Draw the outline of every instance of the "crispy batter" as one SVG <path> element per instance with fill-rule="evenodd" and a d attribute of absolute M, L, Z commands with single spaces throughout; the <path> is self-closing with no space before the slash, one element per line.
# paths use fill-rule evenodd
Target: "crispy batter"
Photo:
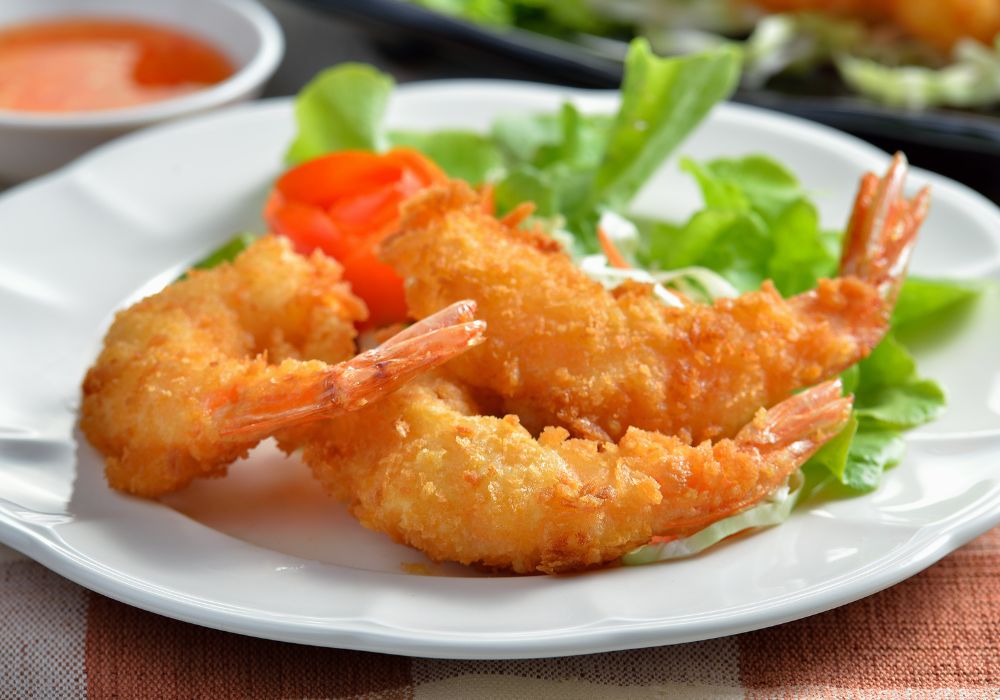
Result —
<path fill-rule="evenodd" d="M 769 283 L 759 291 L 705 305 L 669 308 L 653 295 L 650 286 L 630 283 L 611 293 L 585 275 L 565 254 L 539 242 L 540 234 L 509 229 L 483 212 L 476 194 L 464 184 L 454 183 L 412 199 L 405 211 L 400 232 L 385 242 L 382 256 L 404 276 L 410 312 L 420 318 L 459 298 L 474 298 L 490 329 L 488 342 L 454 362 L 453 369 L 464 382 L 495 391 L 507 400 L 507 408 L 536 431 L 547 425 L 562 425 L 578 436 L 619 439 L 630 426 L 698 440 L 733 435 L 760 407 L 773 405 L 796 390 L 832 376 L 864 357 L 885 333 L 890 309 L 882 275 L 869 282 L 850 277 L 822 281 L 817 289 L 784 301 Z M 901 240 L 910 241 L 917 225 L 901 205 L 892 211 L 911 225 Z M 867 200 L 859 196 L 856 212 L 869 212 L 876 192 L 866 191 Z M 871 254 L 871 246 L 854 246 L 859 256 Z M 903 269 L 894 264 L 891 283 L 895 283 Z M 861 238 L 868 233 L 861 224 L 853 225 Z M 884 275 L 884 264 L 870 274 Z"/>
<path fill-rule="evenodd" d="M 840 398 L 839 384 L 833 382 L 797 396 L 758 416 L 733 439 L 691 447 L 676 438 L 631 428 L 617 444 L 569 438 L 564 428 L 546 428 L 536 440 L 512 414 L 500 419 L 481 415 L 482 409 L 468 388 L 439 373 L 421 377 L 375 406 L 313 426 L 302 456 L 330 493 L 347 502 L 362 524 L 422 550 L 434 559 L 512 569 L 520 573 L 570 571 L 608 563 L 656 535 L 685 534 L 749 506 L 774 490 L 828 438 L 839 431 L 850 411 L 850 400 Z"/>
<path fill-rule="evenodd" d="M 354 321 L 366 317 L 365 307 L 341 280 L 340 265 L 318 253 L 307 259 L 295 253 L 284 239 L 268 236 L 253 244 L 235 262 L 207 271 L 192 271 L 189 277 L 117 314 L 106 337 L 103 350 L 84 380 L 80 427 L 91 443 L 106 457 L 106 475 L 112 487 L 146 496 L 154 496 L 180 488 L 197 476 L 223 476 L 229 463 L 245 454 L 259 439 L 226 440 L 221 437 L 213 409 L 236 402 L 252 385 L 265 386 L 274 382 L 298 383 L 326 370 L 328 365 L 354 355 Z"/>

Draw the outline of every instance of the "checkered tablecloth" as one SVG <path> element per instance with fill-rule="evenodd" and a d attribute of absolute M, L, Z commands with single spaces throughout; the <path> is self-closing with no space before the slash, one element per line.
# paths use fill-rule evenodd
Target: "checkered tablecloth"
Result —
<path fill-rule="evenodd" d="M 443 661 L 301 646 L 261 640 L 207 629 L 137 610 L 81 588 L 0 545 L 0 698 L 506 698 L 729 698 L 733 697 L 926 698 L 1000 698 L 1000 527 L 970 543 L 922 573 L 890 589 L 840 609 L 762 631 L 691 644 L 555 659 L 506 661 Z"/>

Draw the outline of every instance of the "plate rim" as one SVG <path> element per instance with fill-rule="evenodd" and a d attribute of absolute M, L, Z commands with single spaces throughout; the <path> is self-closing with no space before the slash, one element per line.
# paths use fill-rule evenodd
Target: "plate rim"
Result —
<path fill-rule="evenodd" d="M 750 631 L 814 614 L 857 600 L 906 579 L 1000 522 L 1000 492 L 978 502 L 975 517 L 961 519 L 931 533 L 924 527 L 916 529 L 912 539 L 922 542 L 917 554 L 904 550 L 895 557 L 907 559 L 903 565 L 889 567 L 884 557 L 878 560 L 878 576 L 864 576 L 865 585 L 848 586 L 846 595 L 827 597 L 819 607 L 814 599 L 822 592 L 809 589 L 796 596 L 793 603 L 774 601 L 766 609 L 779 607 L 787 612 L 761 620 L 760 607 L 736 617 L 721 618 L 707 625 L 703 619 L 681 625 L 701 628 L 677 635 L 677 625 L 672 628 L 670 639 L 661 639 L 663 619 L 601 624 L 553 630 L 548 636 L 536 634 L 527 639 L 522 633 L 437 633 L 430 643 L 427 630 L 408 637 L 404 628 L 376 624 L 366 618 L 357 630 L 335 619 L 340 626 L 319 628 L 294 619 L 259 621 L 251 609 L 215 610 L 208 616 L 193 596 L 165 595 L 147 582 L 132 580 L 113 570 L 102 571 L 101 565 L 64 543 L 55 529 L 17 517 L 18 506 L 0 499 L 0 540 L 61 575 L 89 589 L 131 605 L 180 620 L 227 631 L 269 639 L 434 658 L 472 659 L 529 658 L 582 654 L 693 641 Z M 18 186 L 0 196 L 0 204 L 26 190 L 44 186 L 112 153 L 129 148 L 133 141 L 155 138 L 165 131 L 189 128 L 192 123 L 232 119 L 234 114 L 279 109 L 290 111 L 291 98 L 273 98 L 138 132 L 106 144 L 52 174 Z M 450 80 L 415 83 L 398 87 L 400 91 L 491 89 L 529 90 L 575 96 L 615 95 L 617 91 L 559 88 L 537 84 L 490 80 Z M 886 157 L 882 150 L 830 127 L 744 105 L 721 105 L 721 110 L 734 118 L 749 115 L 776 123 L 793 121 L 797 126 L 845 139 L 870 159 Z M 1000 209 L 970 188 L 948 179 L 921 171 L 922 175 L 983 206 L 1000 226 Z"/>

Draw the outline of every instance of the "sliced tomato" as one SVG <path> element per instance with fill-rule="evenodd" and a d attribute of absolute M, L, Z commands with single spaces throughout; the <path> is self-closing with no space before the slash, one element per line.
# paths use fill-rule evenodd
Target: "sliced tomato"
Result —
<path fill-rule="evenodd" d="M 357 249 L 352 256 L 343 261 L 345 279 L 350 282 L 354 293 L 365 301 L 369 308 L 370 314 L 368 319 L 360 325 L 364 328 L 375 328 L 404 320 L 408 317 L 403 281 L 392 267 L 378 259 L 375 244 L 371 246 Z"/>
<path fill-rule="evenodd" d="M 323 156 L 306 162 L 288 171 L 277 180 L 276 187 L 287 199 L 326 208 L 345 195 L 349 195 L 390 184 L 401 177 L 403 168 L 394 163 L 386 162 L 380 155 L 359 151 L 344 151 Z"/>
<path fill-rule="evenodd" d="M 339 200 L 327 209 L 327 214 L 342 227 L 344 231 L 352 235 L 364 238 L 371 236 L 383 235 L 383 231 L 398 220 L 401 203 L 421 188 L 403 189 L 396 183 Z"/>
<path fill-rule="evenodd" d="M 436 164 L 414 149 L 396 148 L 384 154 L 355 151 L 333 153 L 296 166 L 281 176 L 264 207 L 264 217 L 272 231 L 290 238 L 300 252 L 307 253 L 318 248 L 338 259 L 344 267 L 344 276 L 352 285 L 353 290 L 369 307 L 370 317 L 365 326 L 375 327 L 405 320 L 407 316 L 402 281 L 390 267 L 379 260 L 376 252 L 378 243 L 398 226 L 401 204 L 424 188 L 447 181 L 447 176 Z"/>
<path fill-rule="evenodd" d="M 310 205 L 292 201 L 284 201 L 270 207 L 270 211 L 264 214 L 271 231 L 290 239 L 298 252 L 308 255 L 318 248 L 339 260 L 351 254 L 355 245 L 339 228 L 323 209 Z"/>
<path fill-rule="evenodd" d="M 384 155 L 385 160 L 396 165 L 413 174 L 426 186 L 445 182 L 448 178 L 444 171 L 431 160 L 415 149 L 404 147 L 398 147 L 391 150 Z"/>

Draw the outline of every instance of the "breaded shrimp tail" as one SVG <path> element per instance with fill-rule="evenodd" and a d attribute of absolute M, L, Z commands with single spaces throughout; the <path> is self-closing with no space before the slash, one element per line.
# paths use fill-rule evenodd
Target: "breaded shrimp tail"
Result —
<path fill-rule="evenodd" d="M 278 367 L 277 377 L 248 382 L 241 388 L 237 398 L 216 408 L 213 415 L 221 438 L 227 440 L 264 439 L 279 430 L 358 409 L 378 400 L 418 375 L 444 363 L 484 340 L 485 323 L 474 319 L 476 303 L 467 300 L 458 302 L 394 335 L 380 345 L 353 358 L 318 371 L 304 364 L 299 371 L 282 371 L 284 364 Z"/>
<path fill-rule="evenodd" d="M 839 382 L 832 382 L 796 396 L 766 412 L 762 410 L 734 439 L 692 446 L 677 438 L 631 428 L 618 444 L 570 438 L 563 428 L 546 428 L 536 440 L 512 414 L 501 419 L 480 415 L 482 408 L 466 387 L 438 373 L 421 377 L 376 405 L 313 427 L 302 456 L 330 493 L 347 502 L 362 524 L 424 551 L 432 558 L 509 569 L 522 573 L 571 571 L 605 564 L 658 535 L 686 534 L 750 506 L 774 491 L 829 438 L 840 430 L 850 414 L 851 400 L 840 396 Z"/>
<path fill-rule="evenodd" d="M 909 202 L 900 195 L 906 162 L 898 157 L 884 182 L 873 176 L 866 177 L 846 245 L 843 277 L 821 281 L 815 290 L 784 300 L 769 282 L 760 290 L 707 305 L 688 304 L 682 308 L 666 307 L 646 284 L 626 283 L 610 293 L 583 273 L 551 239 L 539 233 L 511 229 L 484 213 L 475 193 L 461 182 L 421 194 L 406 206 L 399 233 L 384 242 L 382 256 L 405 278 L 408 308 L 421 318 L 461 298 L 477 300 L 480 316 L 490 327 L 490 340 L 456 361 L 451 367 L 464 382 L 496 392 L 534 431 L 546 425 L 562 425 L 576 436 L 618 440 L 629 426 L 699 440 L 733 435 L 762 407 L 772 406 L 800 388 L 828 379 L 866 356 L 883 337 L 916 232 L 926 210 L 926 193 Z"/>
<path fill-rule="evenodd" d="M 919 229 L 927 215 L 930 198 L 929 188 L 923 187 L 911 201 L 903 198 L 903 187 L 908 165 L 903 153 L 895 153 L 885 178 L 880 178 L 869 172 L 862 178 L 846 233 L 840 268 L 841 276 L 861 279 L 876 287 L 885 301 L 884 309 L 890 313 L 901 288 Z"/>

